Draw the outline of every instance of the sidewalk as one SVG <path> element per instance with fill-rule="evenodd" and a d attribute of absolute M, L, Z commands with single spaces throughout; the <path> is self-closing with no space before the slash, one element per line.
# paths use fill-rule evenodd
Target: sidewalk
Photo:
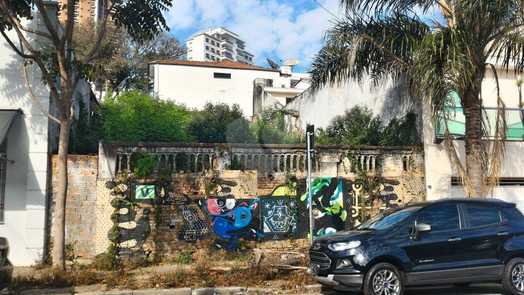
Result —
<path fill-rule="evenodd" d="M 73 294 L 84 295 L 163 295 L 258 295 L 281 294 L 298 294 L 295 292 L 285 291 L 266 288 L 234 287 L 200 288 L 193 289 L 189 288 L 163 289 L 120 290 L 115 290 L 103 291 L 99 290 L 104 286 L 95 285 L 93 286 L 88 286 L 72 288 L 50 289 L 35 289 L 27 290 L 17 293 L 21 295 L 69 295 Z M 304 287 L 304 291 L 300 294 L 319 293 L 320 291 L 320 285 L 310 285 Z M 0 292 L 0 295 L 12 294 L 5 290 Z"/>

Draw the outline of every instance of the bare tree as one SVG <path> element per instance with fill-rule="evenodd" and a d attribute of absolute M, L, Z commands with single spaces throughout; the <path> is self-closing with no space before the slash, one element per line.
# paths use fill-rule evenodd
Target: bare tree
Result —
<path fill-rule="evenodd" d="M 16 53 L 27 62 L 36 64 L 41 73 L 42 79 L 50 90 L 50 99 L 56 102 L 57 110 L 57 115 L 49 117 L 59 125 L 59 140 L 57 170 L 57 191 L 54 195 L 54 208 L 52 224 L 52 239 L 53 243 L 52 256 L 53 266 L 65 269 L 64 249 L 65 233 L 65 206 L 68 182 L 67 177 L 67 161 L 69 146 L 70 127 L 73 120 L 74 94 L 76 87 L 83 76 L 83 71 L 95 62 L 100 55 L 103 43 L 107 38 L 107 31 L 108 23 L 112 23 L 118 28 L 123 28 L 134 40 L 141 41 L 150 40 L 161 32 L 168 29 L 162 13 L 172 5 L 172 0 L 100 0 L 102 15 L 96 23 L 96 33 L 86 54 L 80 58 L 74 54 L 75 10 L 75 0 L 69 0 L 60 8 L 60 12 L 65 14 L 62 26 L 57 25 L 53 17 L 47 9 L 48 2 L 41 0 L 0 0 L 0 33 L 12 49 Z M 41 18 L 44 29 L 34 28 L 26 25 L 25 19 L 31 19 L 33 10 L 37 12 Z M 46 46 L 35 46 L 34 39 L 45 41 Z M 12 38 L 6 33 L 10 30 L 14 31 L 16 38 Z"/>

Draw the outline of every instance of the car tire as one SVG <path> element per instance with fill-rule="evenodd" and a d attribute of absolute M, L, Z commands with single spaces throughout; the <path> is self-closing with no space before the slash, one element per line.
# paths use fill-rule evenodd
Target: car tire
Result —
<path fill-rule="evenodd" d="M 524 258 L 514 258 L 507 262 L 505 266 L 502 280 L 502 284 L 504 288 L 504 290 L 510 294 L 519 295 L 524 295 Z"/>
<path fill-rule="evenodd" d="M 366 274 L 364 280 L 363 291 L 364 295 L 382 295 L 386 294 L 395 295 L 403 295 L 404 291 L 404 282 L 402 273 L 393 265 L 388 263 L 378 263 L 372 267 Z M 387 288 L 389 292 L 388 293 L 384 292 L 384 288 Z"/>

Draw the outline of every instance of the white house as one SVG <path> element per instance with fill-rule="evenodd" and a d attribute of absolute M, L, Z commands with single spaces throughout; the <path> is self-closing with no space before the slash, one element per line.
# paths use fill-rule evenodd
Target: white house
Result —
<path fill-rule="evenodd" d="M 45 249 L 49 215 L 50 195 L 48 190 L 50 182 L 50 172 L 49 157 L 57 143 L 57 124 L 51 122 L 47 116 L 49 112 L 54 113 L 54 106 L 49 97 L 49 90 L 42 82 L 39 70 L 34 66 L 27 66 L 27 84 L 23 72 L 23 60 L 12 50 L 3 37 L 0 37 L 0 236 L 7 238 L 10 245 L 9 259 L 16 265 L 31 265 L 42 260 Z M 84 100 L 85 105 L 89 107 L 92 97 L 88 83 L 82 82 L 76 92 L 76 98 Z M 56 17 L 56 5 L 49 1 L 50 15 Z M 28 27 L 39 23 L 40 17 L 35 17 L 32 23 L 27 23 Z M 7 34 L 13 40 L 17 40 L 15 32 L 9 30 Z"/>
<path fill-rule="evenodd" d="M 308 75 L 293 73 L 291 69 L 286 67 L 279 69 L 270 69 L 252 65 L 230 61 L 210 62 L 175 60 L 163 60 L 150 63 L 150 76 L 152 84 L 152 91 L 162 99 L 174 101 L 196 109 L 202 108 L 208 102 L 215 103 L 238 104 L 242 110 L 245 116 L 249 118 L 261 111 L 261 92 L 256 90 L 257 85 L 263 84 L 263 91 L 277 97 L 283 106 L 287 97 L 291 98 L 303 92 L 309 85 L 305 85 Z M 264 106 L 272 105 L 276 102 L 272 100 L 267 102 Z"/>

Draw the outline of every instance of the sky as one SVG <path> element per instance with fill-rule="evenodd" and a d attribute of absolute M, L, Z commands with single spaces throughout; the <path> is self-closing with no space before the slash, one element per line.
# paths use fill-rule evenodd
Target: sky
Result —
<path fill-rule="evenodd" d="M 296 70 L 307 71 L 315 55 L 322 47 L 325 33 L 331 26 L 335 18 L 330 12 L 341 17 L 344 8 L 339 7 L 340 0 L 176 0 L 171 10 L 165 15 L 171 32 L 182 44 L 194 34 L 212 27 L 222 26 L 229 29 L 238 34 L 246 43 L 248 51 L 255 55 L 256 65 L 267 66 L 266 58 L 270 58 L 278 63 L 284 60 L 292 58 L 301 61 Z"/>

